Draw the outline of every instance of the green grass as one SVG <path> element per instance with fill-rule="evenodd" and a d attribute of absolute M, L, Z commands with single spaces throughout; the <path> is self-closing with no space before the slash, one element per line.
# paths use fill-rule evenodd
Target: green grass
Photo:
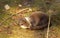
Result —
<path fill-rule="evenodd" d="M 16 24 L 17 22 L 11 19 L 10 17 L 8 20 L 4 21 L 7 18 L 11 16 L 10 12 L 8 10 L 7 11 L 5 10 L 5 11 L 2 11 L 4 9 L 3 6 L 4 6 L 4 3 L 6 4 L 7 3 L 11 6 L 12 6 L 12 10 L 11 11 L 14 10 L 17 6 L 15 5 L 15 2 L 14 2 L 15 0 L 11 0 L 10 2 L 9 0 L 4 0 L 5 2 L 2 2 L 2 0 L 0 0 L 1 2 L 0 4 L 3 3 L 3 5 L 0 6 L 1 7 L 0 12 L 1 14 L 0 14 L 0 24 L 2 21 L 4 21 L 4 23 L 2 23 L 2 25 L 0 27 L 1 30 L 0 30 L 0 38 L 45 38 L 46 37 L 46 32 L 48 30 L 44 29 L 44 30 L 27 30 L 27 29 L 21 29 L 18 24 Z M 57 15 L 56 16 L 53 16 L 52 22 L 53 21 L 53 23 L 52 26 L 50 27 L 49 38 L 60 38 L 60 3 L 52 2 L 55 3 L 53 4 L 50 9 L 51 9 L 56 11 L 54 11 L 54 14 L 56 13 Z M 34 4 L 32 4 L 33 7 L 31 7 L 35 12 L 37 10 L 45 11 L 45 6 L 44 5 L 45 2 L 43 3 L 43 1 L 42 0 L 35 0 Z M 28 13 L 24 14 L 24 16 L 29 16 L 32 12 L 28 12 Z M 20 0 L 17 1 L 20 4 Z M 25 8 L 25 6 L 23 6 L 22 8 Z M 43 8 L 40 8 L 40 7 L 43 7 Z M 16 6 L 14 7 L 14 6 Z M 27 6 L 27 7 L 29 7 Z M 47 11 L 49 11 L 47 10 Z M 19 1 L 19 2 L 18 1 Z M 14 5 L 13 4 L 14 4 Z M 48 7 L 48 6 L 47 6 Z M 50 6 L 49 7 L 50 7 Z M 8 15 L 9 14 L 9 15 Z"/>

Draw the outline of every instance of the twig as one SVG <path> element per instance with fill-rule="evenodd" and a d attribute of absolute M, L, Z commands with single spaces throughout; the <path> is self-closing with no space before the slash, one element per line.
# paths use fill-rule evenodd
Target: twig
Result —
<path fill-rule="evenodd" d="M 24 11 L 28 10 L 30 8 L 24 8 L 26 9 L 21 9 L 23 10 L 19 11 L 15 14 L 14 14 L 7 18 L 3 21 L 0 23 L 1 26 L 2 24 L 13 16 L 19 14 Z"/>
<path fill-rule="evenodd" d="M 49 13 L 49 20 L 48 24 L 47 33 L 46 38 L 49 38 L 49 28 L 51 19 L 51 15 Z"/>

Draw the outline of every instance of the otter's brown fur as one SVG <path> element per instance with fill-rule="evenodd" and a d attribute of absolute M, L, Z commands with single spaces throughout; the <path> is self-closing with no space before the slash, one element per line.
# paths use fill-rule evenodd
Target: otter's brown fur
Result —
<path fill-rule="evenodd" d="M 29 20 L 31 24 L 30 28 L 28 29 L 42 29 L 48 26 L 48 24 L 49 16 L 45 13 L 38 11 L 40 12 L 35 12 L 33 13 L 29 16 L 30 20 Z M 25 22 L 25 26 L 29 26 L 28 23 Z M 25 20 L 23 20 L 23 21 L 27 21 Z M 25 18 L 24 17 L 24 19 L 25 19 Z M 21 20 L 21 21 L 22 21 L 22 20 Z"/>
<path fill-rule="evenodd" d="M 31 20 L 32 27 L 31 25 L 31 29 L 41 29 L 45 27 L 47 27 L 48 23 L 49 17 L 46 13 L 40 12 L 35 12 L 31 14 L 30 17 L 32 21 Z"/>

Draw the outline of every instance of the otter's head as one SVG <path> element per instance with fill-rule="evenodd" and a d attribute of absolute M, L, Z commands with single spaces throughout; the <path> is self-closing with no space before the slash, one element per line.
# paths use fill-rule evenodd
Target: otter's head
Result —
<path fill-rule="evenodd" d="M 31 25 L 28 17 L 24 17 L 26 18 L 21 18 L 19 22 L 20 27 L 25 29 L 30 28 L 30 24 Z"/>

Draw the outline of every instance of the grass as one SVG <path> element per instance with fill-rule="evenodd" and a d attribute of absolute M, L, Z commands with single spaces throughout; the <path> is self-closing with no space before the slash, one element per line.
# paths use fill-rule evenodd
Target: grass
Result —
<path fill-rule="evenodd" d="M 18 24 L 16 24 L 16 22 L 13 20 L 11 18 L 7 20 L 0 26 L 0 38 L 46 38 L 46 32 L 48 31 L 45 29 L 44 30 L 27 30 L 27 29 L 21 29 Z M 60 38 L 60 24 L 55 24 L 55 23 L 53 23 L 53 25 L 50 27 L 49 38 Z M 41 5 L 41 7 L 44 7 L 44 5 L 43 4 L 40 4 L 40 2 L 42 3 L 41 1 L 39 2 L 39 1 L 35 0 L 36 3 L 33 6 L 32 8 L 33 8 L 33 10 L 35 10 L 36 11 L 38 9 L 39 10 L 40 9 L 40 5 Z M 1 12 L 2 14 L 0 14 L 0 22 L 2 22 L 3 20 L 9 17 L 10 15 L 7 15 L 6 13 L 9 13 L 9 11 L 4 11 L 5 13 Z M 50 8 L 56 11 L 57 14 L 58 13 L 57 11 L 59 11 L 60 12 L 60 6 L 59 5 L 60 5 L 60 3 L 56 3 Z M 24 16 L 29 16 L 31 14 L 31 12 L 24 14 Z M 15 12 L 14 10 L 15 10 L 16 7 L 13 8 L 11 8 L 12 10 L 10 10 L 10 11 Z M 53 20 L 58 19 L 59 19 L 54 17 Z M 57 15 L 59 18 L 60 14 Z M 43 8 L 41 8 L 42 10 L 45 11 L 45 10 L 43 10 Z M 60 23 L 60 21 L 59 21 L 60 19 L 58 20 L 59 22 L 58 23 Z M 2 18 L 4 18 L 2 19 Z M 37 1 L 37 2 L 36 1 Z M 14 4 L 14 3 L 13 3 Z M 39 4 L 39 5 L 38 5 Z M 35 6 L 35 7 L 34 6 Z M 1 9 L 0 10 L 1 10 Z M 55 12 L 54 12 L 55 13 Z M 55 21 L 54 22 L 55 22 Z"/>
<path fill-rule="evenodd" d="M 2 26 L 0 26 L 1 31 L 0 32 L 0 38 L 46 38 L 46 34 L 47 30 L 46 29 L 42 30 L 32 30 L 22 29 L 18 26 L 20 25 L 14 24 L 17 22 L 10 20 L 12 19 L 8 19 L 8 20 L 4 22 Z M 59 28 L 60 30 L 60 25 L 53 25 L 50 27 L 49 38 L 60 38 L 60 37 L 59 34 L 60 36 L 60 32 Z M 27 16 L 30 14 L 28 13 L 27 12 L 28 15 Z M 5 24 L 4 25 L 4 23 L 5 23 Z"/>

